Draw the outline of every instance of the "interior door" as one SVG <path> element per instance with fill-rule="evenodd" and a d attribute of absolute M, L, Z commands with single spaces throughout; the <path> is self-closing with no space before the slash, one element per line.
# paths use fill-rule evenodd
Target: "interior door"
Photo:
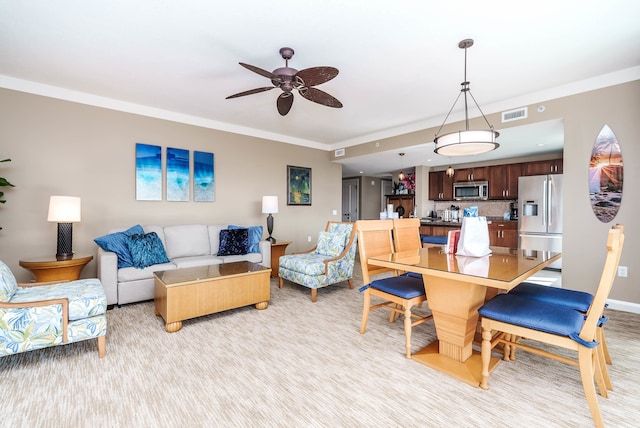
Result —
<path fill-rule="evenodd" d="M 358 220 L 359 189 L 359 183 L 358 179 L 348 179 L 342 181 L 342 221 L 347 222 L 354 222 Z"/>

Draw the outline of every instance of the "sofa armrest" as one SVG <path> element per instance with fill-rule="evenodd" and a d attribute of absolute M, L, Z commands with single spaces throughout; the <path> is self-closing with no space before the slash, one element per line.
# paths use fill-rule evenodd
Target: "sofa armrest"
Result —
<path fill-rule="evenodd" d="M 118 304 L 117 276 L 118 272 L 117 262 L 118 264 L 117 253 L 104 251 L 102 248 L 98 248 L 97 263 L 97 275 L 101 282 L 107 299 L 107 305 Z"/>
<path fill-rule="evenodd" d="M 259 246 L 260 252 L 262 255 L 262 265 L 268 268 L 271 268 L 271 244 L 269 241 L 263 240 L 259 242 Z"/>

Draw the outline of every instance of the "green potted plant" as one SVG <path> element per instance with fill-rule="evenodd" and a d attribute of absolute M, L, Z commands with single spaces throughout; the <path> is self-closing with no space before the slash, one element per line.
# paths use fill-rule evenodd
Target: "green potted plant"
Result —
<path fill-rule="evenodd" d="M 2 177 L 0 177 L 0 186 L 7 186 L 16 187 L 6 179 Z M 2 197 L 4 196 L 4 192 L 0 191 L 0 203 L 4 204 L 6 202 Z M 8 162 L 12 160 L 10 159 L 3 159 L 5 160 L 0 160 L 0 162 Z M 1 231 L 2 227 L 0 227 Z"/>

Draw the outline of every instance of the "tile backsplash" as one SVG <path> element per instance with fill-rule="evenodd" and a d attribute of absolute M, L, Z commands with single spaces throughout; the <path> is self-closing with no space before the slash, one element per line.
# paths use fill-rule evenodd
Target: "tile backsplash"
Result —
<path fill-rule="evenodd" d="M 489 217 L 503 217 L 504 213 L 510 211 L 510 203 L 514 201 L 505 201 L 435 201 L 429 201 L 426 208 L 423 210 L 422 217 L 428 216 L 431 211 L 435 209 L 440 216 L 443 210 L 449 208 L 453 205 L 459 207 L 461 211 L 465 208 L 472 206 L 477 206 L 479 215 Z"/>

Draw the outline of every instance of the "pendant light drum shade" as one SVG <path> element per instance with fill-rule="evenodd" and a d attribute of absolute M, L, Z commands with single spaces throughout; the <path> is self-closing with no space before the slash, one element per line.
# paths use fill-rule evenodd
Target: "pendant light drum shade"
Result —
<path fill-rule="evenodd" d="M 445 156 L 461 156 L 478 154 L 490 151 L 496 149 L 500 145 L 495 141 L 499 134 L 497 131 L 489 130 L 466 130 L 451 133 L 436 137 L 434 141 L 436 145 L 435 152 L 440 155 Z"/>
<path fill-rule="evenodd" d="M 461 83 L 462 88 L 457 98 L 439 129 L 434 140 L 435 146 L 434 152 L 443 156 L 464 156 L 480 154 L 496 149 L 500 145 L 495 141 L 499 134 L 489 123 L 472 94 L 469 87 L 470 83 L 467 79 L 466 73 L 467 69 L 467 49 L 473 45 L 474 41 L 471 39 L 466 39 L 459 42 L 458 47 L 465 50 L 464 82 Z M 442 135 L 439 135 L 449 116 L 461 96 L 463 96 L 464 102 L 465 124 L 466 129 Z M 475 104 L 489 128 L 484 130 L 469 130 L 468 101 L 469 95 Z"/>

